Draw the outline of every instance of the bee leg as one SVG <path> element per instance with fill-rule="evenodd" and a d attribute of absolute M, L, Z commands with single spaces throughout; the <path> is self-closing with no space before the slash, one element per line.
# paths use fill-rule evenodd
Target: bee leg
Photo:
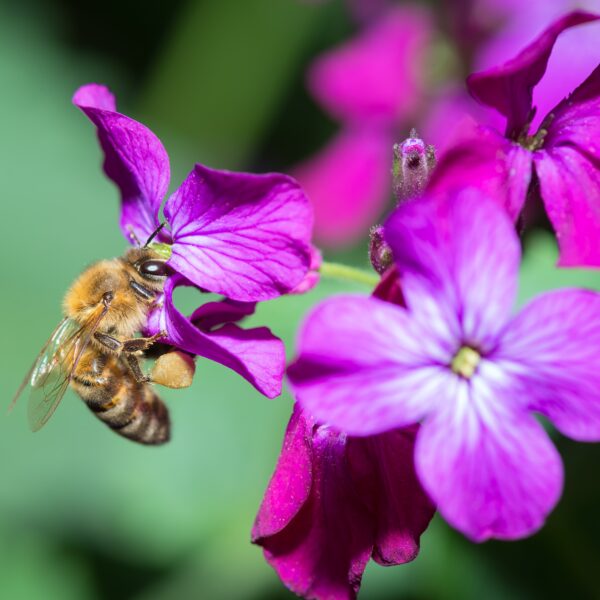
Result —
<path fill-rule="evenodd" d="M 150 337 L 145 338 L 143 337 L 130 339 L 121 341 L 114 337 L 104 333 L 96 332 L 93 337 L 108 349 L 116 352 L 133 353 L 143 351 L 147 349 L 159 339 L 166 335 L 163 331 Z"/>
<path fill-rule="evenodd" d="M 137 383 L 145 383 L 150 382 L 150 378 L 146 376 L 143 372 L 141 368 L 138 360 L 136 356 L 132 354 L 126 353 L 124 357 Z"/>
<path fill-rule="evenodd" d="M 162 338 L 166 336 L 166 332 L 160 332 L 150 337 L 144 338 L 144 337 L 128 339 L 121 342 L 122 346 L 122 351 L 126 353 L 132 353 L 147 350 L 151 346 L 157 341 Z"/>
<path fill-rule="evenodd" d="M 100 343 L 108 349 L 116 352 L 120 351 L 122 347 L 122 343 L 117 339 L 109 335 L 99 332 L 94 332 L 94 338 Z"/>

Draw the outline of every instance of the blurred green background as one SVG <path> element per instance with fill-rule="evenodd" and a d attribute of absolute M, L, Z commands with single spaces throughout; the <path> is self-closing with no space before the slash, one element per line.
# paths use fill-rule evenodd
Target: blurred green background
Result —
<path fill-rule="evenodd" d="M 132 1 L 107 0 L 94 8 L 73 0 L 51 2 L 0 3 L 0 178 L 5 259 L 0 310 L 3 341 L 0 368 L 4 407 L 59 318 L 62 295 L 76 275 L 94 260 L 121 254 L 125 245 L 117 227 L 118 207 L 116 188 L 103 176 L 93 127 L 69 103 L 74 89 L 89 81 L 105 82 L 117 93 L 122 110 L 149 125 L 163 141 L 171 156 L 174 187 L 197 160 L 215 167 L 257 170 L 283 169 L 316 148 L 334 128 L 309 99 L 303 87 L 304 68 L 316 54 L 345 36 L 353 28 L 341 2 L 308 3 L 294 0 Z M 260 396 L 241 378 L 214 363 L 199 360 L 195 384 L 190 390 L 162 392 L 172 413 L 173 441 L 164 448 L 142 448 L 108 432 L 70 390 L 50 424 L 35 436 L 27 430 L 24 401 L 10 416 L 0 415 L 0 599 L 122 599 L 156 600 L 176 598 L 272 599 L 292 597 L 248 540 L 252 521 L 277 457 L 292 403 L 288 394 L 271 402 Z M 395 568 L 367 567 L 362 589 L 362 598 L 463 599 L 600 598 L 599 446 L 574 443 L 555 436 L 566 466 L 564 497 L 541 533 L 523 542 L 471 544 L 437 517 L 423 538 L 421 556 L 412 564 Z M 556 250 L 552 236 L 541 229 L 527 237 L 521 302 L 542 290 L 569 284 L 600 288 L 600 273 L 555 270 Z M 350 288 L 345 284 L 324 281 L 312 294 L 265 303 L 250 323 L 268 324 L 292 350 L 295 331 L 304 312 L 320 298 Z M 365 245 L 344 253 L 343 257 L 365 267 Z"/>

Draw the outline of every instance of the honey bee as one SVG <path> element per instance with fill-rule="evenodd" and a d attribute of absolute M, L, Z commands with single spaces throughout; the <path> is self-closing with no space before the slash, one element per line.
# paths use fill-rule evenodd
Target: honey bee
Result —
<path fill-rule="evenodd" d="M 162 291 L 168 272 L 165 257 L 150 245 L 160 227 L 143 246 L 129 249 L 122 257 L 95 263 L 81 274 L 66 293 L 63 306 L 64 317 L 48 340 L 16 394 L 11 408 L 26 388 L 30 388 L 28 416 L 31 429 L 36 432 L 49 420 L 70 385 L 98 418 L 120 435 L 142 444 L 162 444 L 170 439 L 170 422 L 167 408 L 149 383 L 159 383 L 168 387 L 184 387 L 190 384 L 193 373 L 193 361 L 187 355 L 171 352 L 172 356 L 162 361 L 160 382 L 143 374 L 138 358 L 165 334 L 161 332 L 151 337 L 133 337 L 141 330 L 157 297 Z"/>

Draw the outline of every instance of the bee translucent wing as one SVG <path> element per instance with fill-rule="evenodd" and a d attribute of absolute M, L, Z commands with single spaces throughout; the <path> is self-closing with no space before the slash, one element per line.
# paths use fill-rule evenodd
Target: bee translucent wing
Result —
<path fill-rule="evenodd" d="M 14 407 L 19 398 L 22 394 L 26 387 L 31 386 L 35 374 L 36 381 L 45 370 L 46 372 L 49 365 L 49 357 L 53 356 L 58 346 L 58 340 L 65 338 L 65 331 L 71 328 L 73 321 L 65 317 L 58 325 L 43 347 L 24 379 L 13 398 L 8 410 L 10 412 Z"/>
<path fill-rule="evenodd" d="M 47 422 L 60 402 L 69 385 L 71 371 L 75 356 L 81 346 L 82 327 L 75 321 L 66 319 L 61 326 L 57 329 L 45 351 L 41 353 L 32 371 L 29 382 L 30 390 L 28 409 L 28 418 L 31 431 L 37 431 Z"/>
<path fill-rule="evenodd" d="M 87 321 L 82 326 L 68 319 L 64 334 L 53 345 L 55 349 L 54 353 L 44 352 L 48 357 L 48 363 L 44 362 L 43 357 L 39 362 L 39 372 L 34 368 L 31 378 L 31 391 L 28 407 L 28 417 L 31 430 L 35 432 L 42 428 L 53 414 L 69 386 L 71 379 L 80 359 L 108 309 L 108 304 L 100 304 Z"/>
<path fill-rule="evenodd" d="M 34 431 L 39 430 L 51 417 L 67 389 L 72 378 L 73 373 L 82 355 L 108 309 L 108 305 L 100 304 L 83 326 L 73 320 L 66 318 L 60 323 L 46 344 L 14 397 L 9 410 L 13 407 L 25 388 L 29 388 L 30 392 L 28 408 L 28 417 L 30 428 Z"/>

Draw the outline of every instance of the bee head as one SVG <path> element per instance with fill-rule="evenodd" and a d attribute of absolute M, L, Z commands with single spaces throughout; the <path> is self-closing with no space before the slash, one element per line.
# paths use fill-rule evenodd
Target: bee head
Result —
<path fill-rule="evenodd" d="M 151 247 L 143 247 L 141 248 L 132 248 L 127 251 L 123 257 L 124 262 L 134 269 L 136 273 L 148 287 L 161 290 L 165 280 L 170 272 L 166 262 L 168 261 L 161 254 Z"/>

